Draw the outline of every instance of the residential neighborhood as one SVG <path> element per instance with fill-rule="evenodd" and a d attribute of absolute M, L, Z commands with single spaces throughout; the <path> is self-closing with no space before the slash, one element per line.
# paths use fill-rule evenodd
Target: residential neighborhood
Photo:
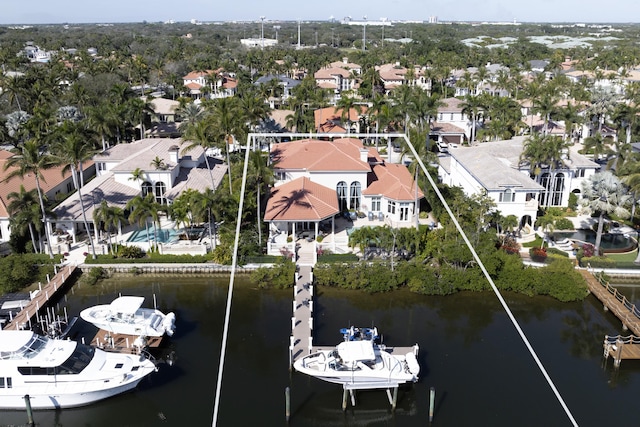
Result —
<path fill-rule="evenodd" d="M 435 13 L 441 4 L 372 3 L 352 5 L 217 4 L 207 9 L 191 3 L 172 8 L 155 5 L 81 5 L 64 9 L 65 17 L 89 7 L 93 21 L 0 26 L 0 333 L 0 418 L 11 425 L 31 425 L 248 425 L 307 425 L 546 425 L 604 423 L 634 425 L 633 400 L 639 392 L 640 316 L 636 286 L 640 275 L 640 25 L 633 23 L 526 22 L 511 16 L 517 4 L 449 5 L 457 13 L 473 13 L 474 21 L 455 21 Z M 297 14 L 311 7 L 346 16 L 276 19 L 271 9 Z M 24 19 L 45 19 L 56 14 L 45 4 L 19 10 Z M 113 9 L 141 16 L 132 22 L 95 23 Z M 567 5 L 528 5 L 559 20 L 567 16 Z M 94 397 L 72 391 L 88 388 L 76 370 L 99 390 Z M 596 12 L 572 4 L 570 19 Z M 97 366 L 112 371 L 116 382 L 100 377 Z M 16 7 L 9 3 L 2 6 L 8 17 Z M 220 21 L 231 10 L 238 19 Z M 144 365 L 149 380 L 136 376 Z M 69 354 L 48 357 L 64 347 Z"/>

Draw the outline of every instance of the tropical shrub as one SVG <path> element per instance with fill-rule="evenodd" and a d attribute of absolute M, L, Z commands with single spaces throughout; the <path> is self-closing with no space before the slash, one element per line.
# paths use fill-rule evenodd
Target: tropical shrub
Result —
<path fill-rule="evenodd" d="M 534 247 L 529 250 L 529 252 L 530 256 L 533 261 L 538 262 L 545 262 L 547 257 L 547 252 L 546 248 L 542 247 Z"/>
<path fill-rule="evenodd" d="M 556 230 L 573 230 L 575 227 L 572 221 L 566 218 L 560 218 L 555 221 L 555 225 L 554 226 Z"/>
<path fill-rule="evenodd" d="M 121 246 L 118 251 L 118 257 L 124 258 L 135 259 L 144 257 L 145 253 L 140 247 L 131 245 L 133 246 Z"/>

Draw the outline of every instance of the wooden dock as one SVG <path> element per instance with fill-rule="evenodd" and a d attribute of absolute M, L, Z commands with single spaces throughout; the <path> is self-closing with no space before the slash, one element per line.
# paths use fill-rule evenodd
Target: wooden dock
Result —
<path fill-rule="evenodd" d="M 312 267 L 307 265 L 301 265 L 296 273 L 296 278 L 294 290 L 292 325 L 292 334 L 290 338 L 290 368 L 297 358 L 310 354 L 313 347 L 312 339 L 313 321 L 313 278 Z"/>
<path fill-rule="evenodd" d="M 625 337 L 620 335 L 614 336 L 605 336 L 603 345 L 605 358 L 611 357 L 614 361 L 614 366 L 619 367 L 622 360 L 640 360 L 640 310 L 615 288 L 605 281 L 586 270 L 580 270 L 580 272 L 587 282 L 590 292 L 602 302 L 605 310 L 610 311 L 621 321 L 624 330 L 629 330 L 634 334 Z"/>
<path fill-rule="evenodd" d="M 624 330 L 630 330 L 635 336 L 640 336 L 640 310 L 615 288 L 608 283 L 599 279 L 590 272 L 586 270 L 579 270 L 587 282 L 590 292 L 602 302 L 605 310 L 611 311 L 617 317 L 621 320 Z"/>
<path fill-rule="evenodd" d="M 30 329 L 33 319 L 38 317 L 42 309 L 46 307 L 50 299 L 57 297 L 61 289 L 65 288 L 67 281 L 73 274 L 77 267 L 74 265 L 67 265 L 58 270 L 55 276 L 43 287 L 38 292 L 31 300 L 10 322 L 5 325 L 4 330 L 17 329 Z"/>
<path fill-rule="evenodd" d="M 140 347 L 135 345 L 138 336 L 112 333 L 108 331 L 100 329 L 96 335 L 95 335 L 90 344 L 92 346 L 98 347 L 104 350 L 114 352 L 138 354 L 140 350 Z M 145 346 L 151 348 L 158 348 L 163 340 L 163 336 L 161 337 L 146 337 Z"/>

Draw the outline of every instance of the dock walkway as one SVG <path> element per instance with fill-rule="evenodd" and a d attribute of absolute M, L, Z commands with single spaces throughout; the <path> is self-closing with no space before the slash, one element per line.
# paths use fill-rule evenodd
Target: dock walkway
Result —
<path fill-rule="evenodd" d="M 594 274 L 587 270 L 579 270 L 587 282 L 589 290 L 603 303 L 605 310 L 609 310 L 622 321 L 623 328 L 632 331 L 635 336 L 640 336 L 640 310 L 615 288 L 608 283 L 597 278 Z"/>
<path fill-rule="evenodd" d="M 292 366 L 294 361 L 299 357 L 309 354 L 312 348 L 313 312 L 313 278 L 312 267 L 309 265 L 299 265 L 295 280 L 292 323 L 292 334 L 290 338 L 290 366 Z"/>
<path fill-rule="evenodd" d="M 612 312 L 621 321 L 624 330 L 629 330 L 634 334 L 626 337 L 620 335 L 614 336 L 605 336 L 603 345 L 605 358 L 609 357 L 613 358 L 615 367 L 619 367 L 622 360 L 640 360 L 640 310 L 615 288 L 605 281 L 597 277 L 591 272 L 587 270 L 579 270 L 582 275 L 585 279 L 592 294 L 598 298 L 604 305 L 604 309 Z"/>
<path fill-rule="evenodd" d="M 5 330 L 16 329 L 29 329 L 34 318 L 38 317 L 40 312 L 47 304 L 49 300 L 57 296 L 60 290 L 64 288 L 68 280 L 73 274 L 77 267 L 74 265 L 66 265 L 58 270 L 55 276 L 43 287 L 37 293 L 25 307 L 9 322 L 4 327 Z"/>

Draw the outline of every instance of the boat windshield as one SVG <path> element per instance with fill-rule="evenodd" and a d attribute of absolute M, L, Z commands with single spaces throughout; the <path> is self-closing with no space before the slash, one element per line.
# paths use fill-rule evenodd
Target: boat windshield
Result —
<path fill-rule="evenodd" d="M 10 351 L 0 352 L 0 359 L 27 359 L 35 357 L 47 344 L 49 340 L 49 338 L 42 336 L 36 335 L 34 334 L 27 344 L 15 351 Z"/>
<path fill-rule="evenodd" d="M 95 353 L 95 348 L 88 346 L 79 344 L 71 356 L 66 361 L 56 368 L 56 374 L 78 374 L 87 367 L 93 358 Z"/>

